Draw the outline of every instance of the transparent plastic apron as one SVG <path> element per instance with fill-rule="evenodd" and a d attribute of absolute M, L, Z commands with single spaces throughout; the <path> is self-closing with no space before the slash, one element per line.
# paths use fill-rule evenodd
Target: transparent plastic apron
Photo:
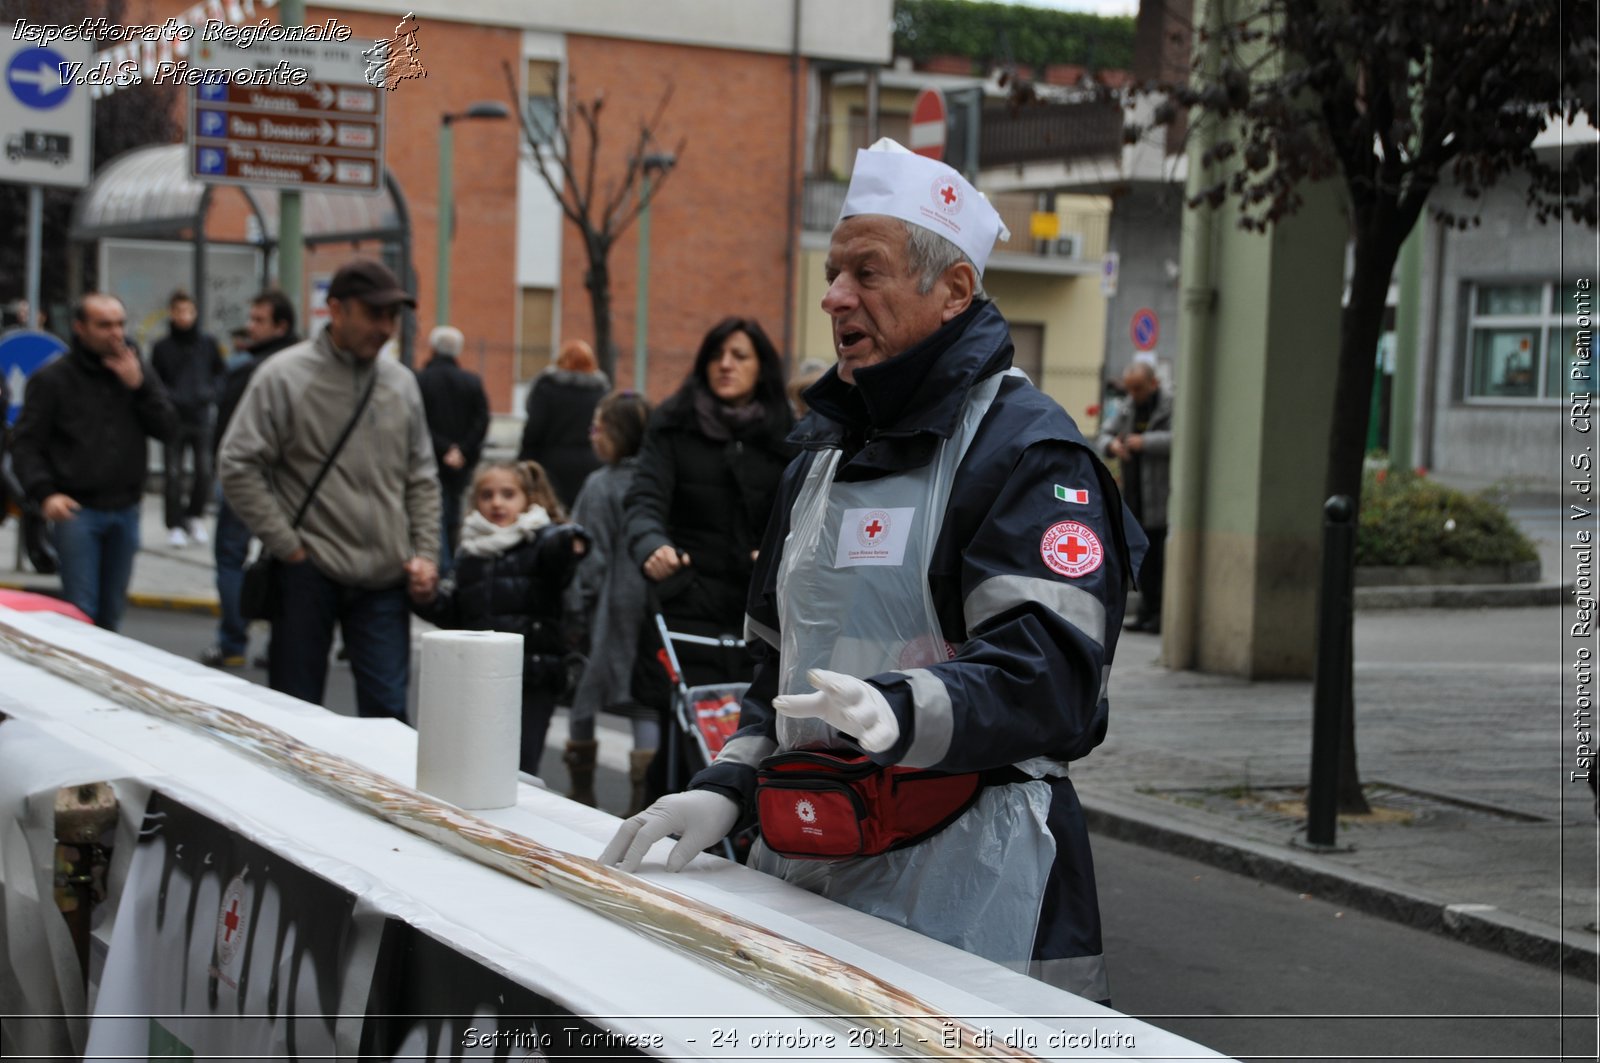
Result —
<path fill-rule="evenodd" d="M 861 677 L 919 668 L 951 658 L 956 651 L 943 640 L 926 576 L 949 498 L 953 477 L 1006 374 L 994 374 L 970 390 L 957 430 L 924 468 L 865 482 L 835 483 L 840 451 L 819 452 L 794 503 L 777 582 L 781 632 L 780 687 L 781 693 L 809 693 L 808 669 L 823 668 Z M 1044 889 L 1056 850 L 1046 824 L 1050 801 L 1049 784 L 1036 781 L 984 788 L 972 808 L 943 831 L 911 847 L 872 857 L 841 861 L 790 860 L 756 845 L 750 864 L 811 891 L 1021 971 L 1027 970 Z M 779 751 L 838 746 L 833 729 L 820 720 L 777 717 Z"/>

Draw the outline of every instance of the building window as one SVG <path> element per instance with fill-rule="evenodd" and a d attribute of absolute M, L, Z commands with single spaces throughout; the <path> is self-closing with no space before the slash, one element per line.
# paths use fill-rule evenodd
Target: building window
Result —
<path fill-rule="evenodd" d="M 539 147 L 550 146 L 554 140 L 554 135 L 561 117 L 559 100 L 556 94 L 558 84 L 559 66 L 554 62 L 528 61 L 527 66 L 526 133 Z"/>
<path fill-rule="evenodd" d="M 1576 378 L 1571 368 L 1578 363 L 1576 290 L 1562 294 L 1557 283 L 1535 283 L 1475 284 L 1469 287 L 1467 399 L 1483 400 L 1558 400 L 1570 392 L 1593 393 L 1593 376 L 1586 363 Z"/>

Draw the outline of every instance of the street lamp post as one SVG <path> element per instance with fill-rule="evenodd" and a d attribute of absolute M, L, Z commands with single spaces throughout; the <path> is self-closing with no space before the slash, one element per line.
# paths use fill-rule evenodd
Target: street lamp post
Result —
<path fill-rule="evenodd" d="M 466 111 L 442 114 L 439 144 L 439 170 L 437 263 L 436 280 L 436 325 L 450 324 L 450 252 L 454 229 L 453 172 L 453 125 L 455 121 L 475 119 L 505 119 L 511 114 L 505 105 L 496 101 L 480 101 L 470 105 Z"/>
<path fill-rule="evenodd" d="M 636 299 L 636 313 L 634 367 L 634 389 L 642 396 L 646 396 L 648 320 L 649 259 L 650 245 L 650 202 L 651 180 L 653 174 L 670 170 L 675 165 L 676 157 L 670 153 L 646 154 L 641 161 L 638 272 Z"/>

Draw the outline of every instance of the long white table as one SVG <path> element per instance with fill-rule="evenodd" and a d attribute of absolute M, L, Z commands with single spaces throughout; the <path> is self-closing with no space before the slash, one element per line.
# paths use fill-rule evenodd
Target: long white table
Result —
<path fill-rule="evenodd" d="M 132 710 L 22 660 L 0 656 L 0 826 L 0 1013 L 45 1016 L 15 1025 L 13 1050 L 87 1052 L 96 1058 L 169 1035 L 191 1047 L 257 1038 L 253 1052 L 263 1058 L 283 1050 L 291 1012 L 302 1017 L 301 1048 L 326 1040 L 342 1055 L 371 1035 L 372 983 L 390 972 L 401 939 L 411 953 L 440 946 L 489 980 L 525 988 L 556 1017 L 536 1022 L 497 1016 L 391 1017 L 388 1045 L 406 1055 L 491 1054 L 536 1046 L 549 1056 L 628 1048 L 671 1059 L 859 1059 L 915 1056 L 922 1049 L 858 1031 L 848 1017 L 820 1016 L 565 899 L 458 856 L 311 788 L 206 736 Z M 669 842 L 647 858 L 644 877 L 864 969 L 1040 1058 L 1225 1059 L 1199 1045 L 976 957 L 707 855 L 676 876 L 661 870 Z M 0 611 L 0 619 L 40 639 L 93 657 L 150 683 L 243 714 L 406 784 L 415 783 L 416 733 L 398 722 L 345 718 L 127 639 L 58 616 Z M 109 898 L 95 931 L 100 954 L 90 1001 L 76 987 L 71 946 L 48 889 L 52 802 L 59 786 L 111 780 L 123 806 Z M 515 807 L 479 815 L 566 853 L 595 857 L 618 826 L 614 817 L 524 784 Z M 297 897 L 283 895 L 283 882 L 328 891 L 324 910 L 343 913 L 319 927 L 296 915 L 289 946 L 253 937 L 254 955 L 230 952 L 229 903 L 238 904 L 240 886 L 281 872 L 276 891 L 254 893 L 256 924 L 291 923 Z M 182 841 L 150 839 L 184 824 L 235 838 L 218 848 L 217 867 L 244 852 L 268 866 L 211 874 L 212 853 L 184 855 Z M 337 957 L 339 987 L 329 987 L 311 958 L 315 945 Z M 209 1016 L 225 1015 L 233 1033 L 221 1038 Z M 183 939 L 164 949 L 150 943 L 157 932 Z M 419 971 L 460 967 L 416 958 Z M 982 1045 L 962 1045 L 979 1059 L 989 1054 Z M 305 1003 L 289 1007 L 291 988 Z"/>

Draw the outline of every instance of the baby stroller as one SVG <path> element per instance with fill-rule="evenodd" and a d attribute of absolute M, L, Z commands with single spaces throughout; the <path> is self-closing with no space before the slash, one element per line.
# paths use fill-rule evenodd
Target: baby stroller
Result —
<path fill-rule="evenodd" d="M 741 699 L 749 684 L 745 682 L 722 683 L 690 687 L 685 680 L 675 644 L 718 648 L 741 657 L 746 643 L 732 636 L 712 637 L 670 631 L 663 613 L 655 611 L 654 620 L 661 644 L 657 659 L 665 671 L 672 689 L 670 707 L 671 726 L 666 729 L 665 742 L 667 793 L 678 792 L 688 780 L 682 772 L 686 761 L 693 773 L 709 765 L 738 726 Z M 742 862 L 750 841 L 745 833 L 721 842 L 721 850 L 728 859 Z"/>

